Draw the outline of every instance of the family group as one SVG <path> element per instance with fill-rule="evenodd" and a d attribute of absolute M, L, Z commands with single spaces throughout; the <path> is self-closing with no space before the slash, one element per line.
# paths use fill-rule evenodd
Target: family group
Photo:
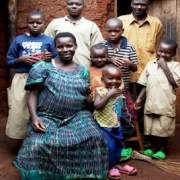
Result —
<path fill-rule="evenodd" d="M 108 19 L 105 26 L 107 36 L 103 37 L 99 28 L 95 23 L 81 16 L 85 5 L 85 0 L 66 0 L 67 16 L 54 19 L 48 24 L 44 32 L 45 17 L 42 11 L 31 11 L 27 17 L 27 32 L 16 37 L 11 44 L 7 53 L 7 66 L 16 70 L 11 85 L 8 89 L 8 99 L 9 111 L 6 129 L 6 135 L 21 144 L 14 163 L 23 180 L 103 179 L 121 179 L 121 173 L 132 175 L 137 173 L 137 169 L 129 165 L 117 165 L 123 155 L 127 153 L 124 140 L 134 135 L 134 121 L 138 121 L 142 135 L 149 144 L 148 148 L 144 148 L 144 154 L 158 159 L 166 159 L 168 137 L 173 136 L 175 131 L 175 104 L 176 100 L 175 89 L 180 86 L 180 63 L 175 60 L 177 45 L 176 40 L 163 38 L 163 27 L 161 21 L 156 17 L 148 15 L 149 0 L 131 0 L 132 14 Z"/>

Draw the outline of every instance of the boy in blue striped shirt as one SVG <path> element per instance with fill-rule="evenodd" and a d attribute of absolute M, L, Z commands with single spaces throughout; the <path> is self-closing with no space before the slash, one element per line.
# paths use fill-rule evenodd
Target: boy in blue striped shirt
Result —
<path fill-rule="evenodd" d="M 106 26 L 107 35 L 108 37 L 105 43 L 108 49 L 108 57 L 110 62 L 116 66 L 120 68 L 122 75 L 123 82 L 125 87 L 123 92 L 126 98 L 127 107 L 128 107 L 125 119 L 121 119 L 121 123 L 123 131 L 123 135 L 125 139 L 126 138 L 132 135 L 134 131 L 134 120 L 137 120 L 137 113 L 134 109 L 133 104 L 134 104 L 130 93 L 129 92 L 129 84 L 131 73 L 137 71 L 137 67 L 138 61 L 135 48 L 129 43 L 126 37 L 122 36 L 123 30 L 123 26 L 122 21 L 117 18 L 112 18 L 107 21 Z"/>

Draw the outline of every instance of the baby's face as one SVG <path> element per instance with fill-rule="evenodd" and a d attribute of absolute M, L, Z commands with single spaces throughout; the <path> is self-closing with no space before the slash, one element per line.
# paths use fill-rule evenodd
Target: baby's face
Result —
<path fill-rule="evenodd" d="M 120 87 L 122 82 L 121 75 L 120 71 L 115 69 L 108 69 L 110 70 L 105 70 L 107 71 L 103 72 L 102 77 L 102 79 L 107 89 L 108 88 L 118 88 Z"/>

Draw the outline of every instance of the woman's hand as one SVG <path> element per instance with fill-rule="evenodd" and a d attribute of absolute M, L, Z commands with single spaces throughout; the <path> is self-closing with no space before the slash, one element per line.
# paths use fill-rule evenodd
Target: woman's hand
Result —
<path fill-rule="evenodd" d="M 32 118 L 32 125 L 33 129 L 37 132 L 45 132 L 46 130 L 46 129 L 41 119 L 42 118 L 39 118 L 38 116 L 34 118 Z"/>

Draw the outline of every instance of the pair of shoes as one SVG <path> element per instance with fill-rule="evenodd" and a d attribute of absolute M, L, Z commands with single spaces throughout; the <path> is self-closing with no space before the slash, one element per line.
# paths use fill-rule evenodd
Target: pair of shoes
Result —
<path fill-rule="evenodd" d="M 158 151 L 151 156 L 156 159 L 161 159 L 162 160 L 166 159 L 166 154 L 162 151 Z"/>
<path fill-rule="evenodd" d="M 149 149 L 147 149 L 143 151 L 143 154 L 149 157 L 152 157 L 154 153 L 153 150 Z"/>
<path fill-rule="evenodd" d="M 120 180 L 121 178 L 121 173 L 119 171 L 119 169 L 118 169 L 114 167 L 115 168 L 110 169 L 108 173 L 108 179 L 113 180 Z"/>
<path fill-rule="evenodd" d="M 137 169 L 134 167 L 129 165 L 119 166 L 117 165 L 114 167 L 118 169 L 120 173 L 129 175 L 130 176 L 138 174 L 137 173 Z"/>

